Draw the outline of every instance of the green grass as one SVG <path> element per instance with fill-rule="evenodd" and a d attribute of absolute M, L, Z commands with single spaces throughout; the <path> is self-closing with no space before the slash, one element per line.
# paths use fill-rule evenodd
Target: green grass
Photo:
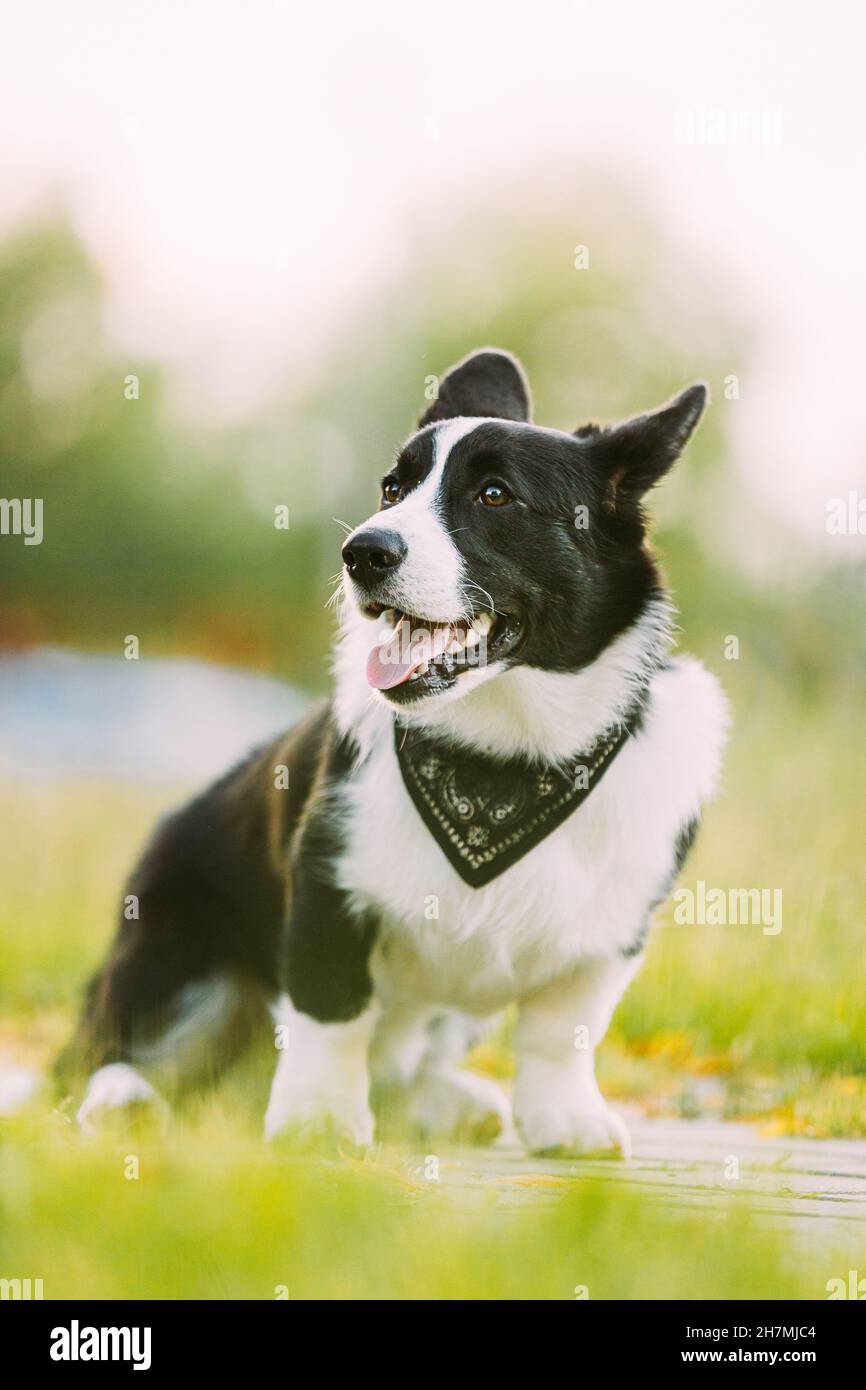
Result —
<path fill-rule="evenodd" d="M 866 1135 L 866 996 L 862 990 L 863 928 L 866 915 L 866 865 L 863 861 L 861 712 L 840 700 L 830 708 L 803 709 L 778 697 L 737 719 L 721 799 L 709 809 L 698 845 L 681 878 L 681 884 L 779 888 L 782 894 L 782 930 L 772 936 L 757 926 L 677 926 L 666 908 L 644 971 L 618 1013 L 618 1038 L 631 1054 L 650 1060 L 669 1055 L 676 1069 L 717 1075 L 724 1083 L 726 1111 L 763 1115 L 797 1133 Z"/>
<path fill-rule="evenodd" d="M 43 1278 L 45 1298 L 274 1299 L 284 1288 L 293 1299 L 573 1299 L 583 1285 L 591 1298 L 823 1298 L 827 1280 L 852 1266 L 855 1248 L 796 1253 L 765 1228 L 756 1234 L 745 1197 L 726 1215 L 663 1212 L 622 1189 L 575 1178 L 558 1197 L 506 1209 L 494 1186 L 456 1194 L 411 1172 L 405 1152 L 384 1150 L 373 1161 L 301 1157 L 262 1144 L 248 1111 L 222 1098 L 160 1140 L 81 1140 L 64 1115 L 17 1120 L 0 1152 L 0 1270 L 7 1276 Z"/>
<path fill-rule="evenodd" d="M 654 1208 L 617 1183 L 599 1185 L 577 1176 L 559 1192 L 512 1210 L 495 1185 L 459 1192 L 417 1178 L 409 1149 L 388 1145 L 368 1161 L 304 1156 L 262 1145 L 259 1135 L 267 1078 L 256 1059 L 218 1095 L 150 1138 L 85 1140 L 45 1099 L 0 1129 L 0 1276 L 43 1277 L 47 1297 L 273 1298 L 280 1285 L 294 1298 L 570 1299 L 579 1284 L 593 1297 L 824 1298 L 826 1280 L 863 1260 L 855 1249 L 804 1254 L 751 1219 L 748 1195 L 731 1194 L 727 1215 Z M 656 1111 L 754 1116 L 775 1133 L 866 1135 L 866 999 L 862 986 L 864 883 L 858 806 L 863 784 L 857 759 L 859 711 L 836 699 L 832 713 L 776 691 L 756 705 L 733 672 L 727 682 L 739 707 L 723 795 L 710 811 L 682 883 L 783 889 L 783 929 L 768 937 L 757 927 L 678 927 L 664 910 L 642 973 L 622 1004 L 599 1062 L 610 1095 L 635 1098 Z M 46 783 L 4 790 L 0 810 L 6 832 L 0 840 L 0 1053 L 43 1068 L 66 1035 L 81 984 L 107 946 L 124 871 L 155 819 L 181 793 Z M 508 1025 L 476 1054 L 475 1063 L 508 1077 Z M 130 1154 L 139 1159 L 139 1178 L 124 1176 Z"/>

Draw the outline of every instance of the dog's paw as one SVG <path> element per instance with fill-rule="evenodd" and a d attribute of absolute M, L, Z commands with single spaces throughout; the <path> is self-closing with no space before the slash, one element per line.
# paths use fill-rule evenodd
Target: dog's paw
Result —
<path fill-rule="evenodd" d="M 510 1104 L 503 1091 L 490 1079 L 471 1072 L 456 1069 L 425 1074 L 411 1085 L 407 1102 L 407 1118 L 413 1130 L 425 1138 L 446 1137 L 482 1144 L 491 1142 L 511 1126 Z"/>
<path fill-rule="evenodd" d="M 150 1082 L 133 1067 L 124 1063 L 113 1063 L 100 1068 L 90 1079 L 76 1118 L 80 1129 L 86 1134 L 92 1135 L 111 1127 L 127 1128 L 135 1124 L 164 1123 L 169 1109 Z"/>
<path fill-rule="evenodd" d="M 585 1157 L 596 1155 L 609 1157 L 618 1152 L 625 1160 L 631 1157 L 631 1145 L 628 1129 L 618 1114 L 601 1099 L 589 1098 L 585 1104 L 578 1101 L 557 1108 L 533 1107 L 516 1116 L 519 1133 L 529 1152 L 535 1155 Z"/>
<path fill-rule="evenodd" d="M 267 1141 L 285 1137 L 305 1146 L 367 1149 L 373 1144 L 374 1122 L 369 1103 L 369 1076 L 367 1058 L 373 1015 L 372 1010 L 347 1023 L 322 1023 L 296 1010 L 287 997 L 280 1000 L 274 1016 L 285 1030 L 284 1044 L 279 1053 L 264 1124 L 264 1136 Z"/>
<path fill-rule="evenodd" d="M 310 1145 L 362 1150 L 372 1146 L 374 1137 L 374 1118 L 367 1102 L 352 1095 L 326 1095 L 298 1087 L 272 1095 L 264 1120 L 264 1137 L 269 1142 L 279 1137 Z"/>

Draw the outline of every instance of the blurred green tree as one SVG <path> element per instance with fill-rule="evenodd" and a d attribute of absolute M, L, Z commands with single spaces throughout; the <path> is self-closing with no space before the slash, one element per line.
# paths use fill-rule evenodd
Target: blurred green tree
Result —
<path fill-rule="evenodd" d="M 0 544 L 0 642 L 10 647 L 46 641 L 116 651 L 128 631 L 140 636 L 144 653 L 189 653 L 274 670 L 317 688 L 325 687 L 331 627 L 325 603 L 339 566 L 340 518 L 353 525 L 375 506 L 375 482 L 420 411 L 431 380 L 471 348 L 490 342 L 518 353 L 530 373 L 539 421 L 569 429 L 590 418 L 617 418 L 658 404 L 693 379 L 708 378 L 716 399 L 682 464 L 653 499 L 662 549 L 691 645 L 718 663 L 725 635 L 735 633 L 755 659 L 739 674 L 750 699 L 762 682 L 809 697 L 841 687 L 862 691 L 866 677 L 863 568 L 803 570 L 800 582 L 769 585 L 738 561 L 750 545 L 784 553 L 792 539 L 744 493 L 729 463 L 722 382 L 728 373 L 748 371 L 748 338 L 708 290 L 704 266 L 672 263 L 659 232 L 617 186 L 585 175 L 570 188 L 542 183 L 516 212 L 512 198 L 489 195 L 448 227 L 409 229 L 406 260 L 337 337 L 310 390 L 299 399 L 289 384 L 242 426 L 222 429 L 182 427 L 170 412 L 165 373 L 153 363 L 130 361 L 104 331 L 101 279 L 64 218 L 23 229 L 0 250 L 0 451 L 3 497 L 43 497 L 45 540 L 37 547 L 6 536 Z M 289 508 L 289 530 L 274 526 L 274 507 Z"/>

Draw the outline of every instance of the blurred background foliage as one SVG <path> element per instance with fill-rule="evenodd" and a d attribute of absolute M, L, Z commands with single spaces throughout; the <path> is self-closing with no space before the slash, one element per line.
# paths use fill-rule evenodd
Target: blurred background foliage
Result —
<path fill-rule="evenodd" d="M 707 267 L 667 266 L 664 246 L 642 214 L 613 187 L 597 200 L 604 213 L 580 217 L 589 243 L 605 246 L 605 262 L 581 273 L 564 252 L 573 220 L 563 194 L 550 187 L 503 229 L 495 198 L 468 209 L 454 226 L 415 231 L 413 252 L 388 285 L 351 320 L 297 392 L 291 381 L 251 418 L 230 425 L 185 419 L 174 409 L 172 385 L 158 363 L 133 360 L 109 335 L 99 274 L 62 216 L 23 228 L 0 249 L 0 452 L 3 496 L 44 498 L 46 543 L 0 545 L 0 644 L 13 650 L 45 642 L 115 652 L 126 632 L 136 632 L 148 654 L 182 652 L 279 673 L 314 689 L 325 689 L 331 626 L 324 604 L 339 566 L 339 518 L 354 524 L 375 506 L 375 483 L 422 407 L 425 380 L 478 344 L 495 343 L 516 352 L 528 367 L 539 421 L 564 428 L 624 416 L 653 406 L 698 376 L 709 380 L 714 402 L 684 462 L 654 498 L 659 544 L 691 645 L 718 663 L 725 635 L 737 635 L 743 657 L 736 673 L 747 695 L 766 685 L 807 699 L 860 697 L 866 680 L 863 568 L 833 567 L 756 503 L 730 461 L 729 424 L 738 402 L 725 399 L 724 382 L 732 372 L 748 390 L 749 333 L 714 296 Z M 291 511 L 289 532 L 274 529 L 273 508 L 282 503 Z M 138 399 L 126 399 L 128 375 L 138 377 Z"/>

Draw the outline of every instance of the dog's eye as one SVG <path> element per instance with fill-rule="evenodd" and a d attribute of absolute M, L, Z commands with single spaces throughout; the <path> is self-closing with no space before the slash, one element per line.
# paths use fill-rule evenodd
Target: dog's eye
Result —
<path fill-rule="evenodd" d="M 492 507 L 500 507 L 513 501 L 512 496 L 502 484 L 497 482 L 489 482 L 482 488 L 477 497 L 482 504 Z"/>
<path fill-rule="evenodd" d="M 402 488 L 400 483 L 394 478 L 387 478 L 383 481 L 382 488 L 382 500 L 384 505 L 389 506 L 394 505 L 399 502 L 402 494 Z"/>

